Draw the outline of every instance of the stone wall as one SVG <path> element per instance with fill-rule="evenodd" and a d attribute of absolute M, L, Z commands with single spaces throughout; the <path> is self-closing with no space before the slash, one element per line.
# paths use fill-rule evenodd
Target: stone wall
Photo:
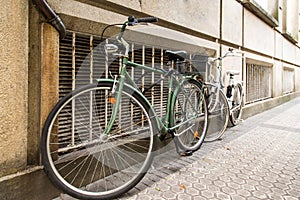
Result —
<path fill-rule="evenodd" d="M 10 1 L 2 1 L 0 8 L 0 28 L 1 26 L 0 36 L 0 118 L 0 177 L 17 171 L 25 168 L 27 164 L 27 113 L 28 75 L 28 1 L 18 0 L 12 0 Z"/>

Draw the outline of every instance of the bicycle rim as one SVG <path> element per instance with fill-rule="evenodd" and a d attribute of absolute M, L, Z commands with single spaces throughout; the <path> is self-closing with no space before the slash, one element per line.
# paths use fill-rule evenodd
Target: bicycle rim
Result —
<path fill-rule="evenodd" d="M 178 124 L 188 120 L 190 121 L 177 129 L 176 132 L 179 136 L 177 136 L 180 147 L 185 150 L 194 151 L 198 150 L 203 142 L 206 134 L 208 124 L 208 118 L 207 105 L 201 88 L 196 81 L 192 80 L 188 80 L 181 86 L 182 88 L 178 94 L 176 98 L 175 108 L 174 110 L 175 124 Z M 191 120 L 191 118 L 195 118 Z"/>
<path fill-rule="evenodd" d="M 214 141 L 222 137 L 227 127 L 229 118 L 229 109 L 226 97 L 225 96 L 222 91 L 218 90 L 216 86 L 213 85 L 208 83 L 206 86 L 208 90 L 208 97 L 207 101 L 209 102 L 208 104 L 209 118 L 208 116 L 209 124 L 208 129 L 205 140 L 206 141 L 211 142 L 209 141 Z"/>
<path fill-rule="evenodd" d="M 103 131 L 110 118 L 115 101 L 110 93 L 112 87 L 112 83 L 101 83 L 101 86 L 93 85 L 75 91 L 60 101 L 49 116 L 45 124 L 42 141 L 42 152 L 45 169 L 51 180 L 61 189 L 72 196 L 82 199 L 105 199 L 114 198 L 129 190 L 137 184 L 143 177 L 147 171 L 153 159 L 154 141 L 154 136 L 153 125 L 150 119 L 149 110 L 145 104 L 136 93 L 124 89 L 118 115 L 108 137 L 103 137 Z"/>
<path fill-rule="evenodd" d="M 234 95 L 232 108 L 232 112 L 230 116 L 230 120 L 233 126 L 237 125 L 239 122 L 241 118 L 242 114 L 243 98 L 243 94 L 242 87 L 239 83 L 234 89 Z"/>

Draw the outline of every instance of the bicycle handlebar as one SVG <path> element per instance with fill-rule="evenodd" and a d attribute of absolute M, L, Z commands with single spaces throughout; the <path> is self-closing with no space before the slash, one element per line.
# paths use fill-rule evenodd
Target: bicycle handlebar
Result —
<path fill-rule="evenodd" d="M 137 18 L 135 20 L 134 16 L 129 16 L 128 19 L 128 23 L 129 21 L 128 25 L 135 25 L 133 24 L 144 22 L 149 23 L 158 22 L 158 18 L 157 17 L 153 17 Z"/>
<path fill-rule="evenodd" d="M 213 58 L 209 61 L 212 63 L 218 60 L 221 60 L 226 57 L 231 56 L 241 56 L 239 55 L 235 55 L 238 54 L 245 54 L 245 52 L 237 49 L 230 48 L 229 47 L 228 52 L 226 52 L 224 56 L 215 58 Z"/>
<path fill-rule="evenodd" d="M 117 37 L 117 41 L 121 44 L 126 48 L 125 55 L 126 56 L 128 55 L 129 49 L 129 45 L 123 38 L 123 36 L 127 26 L 132 26 L 137 24 L 141 22 L 148 22 L 150 23 L 159 21 L 157 17 L 150 17 L 140 18 L 136 18 L 133 16 L 129 16 L 127 21 L 123 24 L 120 32 L 118 36 Z"/>

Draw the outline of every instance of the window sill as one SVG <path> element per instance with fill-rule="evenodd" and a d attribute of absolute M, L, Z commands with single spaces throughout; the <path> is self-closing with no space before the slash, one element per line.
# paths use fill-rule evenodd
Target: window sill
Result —
<path fill-rule="evenodd" d="M 284 32 L 282 35 L 288 40 L 292 43 L 295 44 L 299 42 L 291 35 L 292 34 L 288 32 Z"/>
<path fill-rule="evenodd" d="M 242 3 L 242 4 L 254 14 L 261 19 L 270 26 L 273 27 L 277 27 L 278 25 L 278 21 L 271 15 L 259 5 L 256 1 L 252 0 L 243 0 Z"/>

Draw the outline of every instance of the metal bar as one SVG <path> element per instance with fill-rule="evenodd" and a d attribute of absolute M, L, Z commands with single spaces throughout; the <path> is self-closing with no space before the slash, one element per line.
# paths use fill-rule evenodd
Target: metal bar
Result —
<path fill-rule="evenodd" d="M 131 61 L 134 62 L 135 58 L 135 53 L 134 49 L 135 47 L 134 43 L 131 44 L 132 48 L 131 53 L 132 51 L 131 57 Z M 130 107 L 131 112 L 131 116 L 135 115 L 134 114 L 134 105 L 132 104 L 130 104 L 131 108 Z M 134 75 L 135 68 L 132 68 L 131 71 L 131 75 L 133 81 L 135 76 L 135 73 Z M 134 122 L 133 117 L 131 117 L 131 121 L 130 122 L 131 126 L 131 130 L 133 130 Z"/>
<path fill-rule="evenodd" d="M 92 141 L 93 127 L 92 128 L 93 124 L 93 93 L 94 92 L 90 91 L 90 95 L 89 112 L 89 137 L 90 141 Z M 90 78 L 89 76 L 90 80 L 90 83 L 93 83 L 93 36 L 90 36 Z"/>
<path fill-rule="evenodd" d="M 160 101 L 160 112 L 162 118 L 163 116 L 163 92 L 164 84 L 163 79 L 162 79 L 161 84 L 161 89 L 160 87 L 161 92 Z M 163 55 L 163 49 L 161 49 L 161 61 L 160 66 L 161 64 L 161 69 L 163 69 L 163 60 L 164 62 Z M 161 73 L 161 78 L 164 78 L 163 77 L 163 76 Z"/>
<path fill-rule="evenodd" d="M 145 45 L 142 45 L 142 65 L 145 66 L 145 55 L 146 57 L 145 52 Z M 146 90 L 145 89 L 145 79 L 143 75 L 142 77 L 142 91 Z M 144 116 L 143 112 L 141 118 L 142 118 L 142 122 L 141 126 L 144 127 L 144 120 L 143 120 L 145 116 Z M 145 70 L 146 69 L 142 68 L 142 76 L 145 72 Z"/>
<path fill-rule="evenodd" d="M 106 50 L 105 53 L 105 78 L 108 78 L 108 54 Z M 105 128 L 107 128 L 108 120 L 108 112 L 105 112 Z M 108 109 L 108 98 L 105 98 L 105 111 L 109 110 Z M 107 90 L 105 90 L 105 96 L 107 97 L 109 95 Z M 108 44 L 108 39 L 107 40 L 106 38 L 105 43 Z"/>
<path fill-rule="evenodd" d="M 127 66 L 129 66 L 141 68 L 147 70 L 145 71 L 150 71 L 156 73 L 162 74 L 162 75 L 166 74 L 166 71 L 160 68 L 154 68 L 147 66 L 142 65 L 140 64 L 134 63 L 130 61 L 128 61 L 127 64 Z"/>
<path fill-rule="evenodd" d="M 152 47 L 152 68 L 156 67 L 155 66 L 155 49 L 156 48 Z M 154 105 L 154 86 L 151 90 L 151 104 Z M 152 84 L 154 84 L 155 80 L 155 76 L 154 72 L 152 72 L 151 83 Z"/>
<path fill-rule="evenodd" d="M 75 44 L 76 40 L 76 35 L 74 32 L 72 35 L 72 90 L 76 89 L 75 88 L 75 87 L 76 80 L 75 80 L 76 60 L 76 48 Z M 76 122 L 75 115 L 75 102 L 73 98 L 72 103 L 72 122 L 71 139 L 71 145 L 74 146 L 75 142 L 75 120 Z"/>

